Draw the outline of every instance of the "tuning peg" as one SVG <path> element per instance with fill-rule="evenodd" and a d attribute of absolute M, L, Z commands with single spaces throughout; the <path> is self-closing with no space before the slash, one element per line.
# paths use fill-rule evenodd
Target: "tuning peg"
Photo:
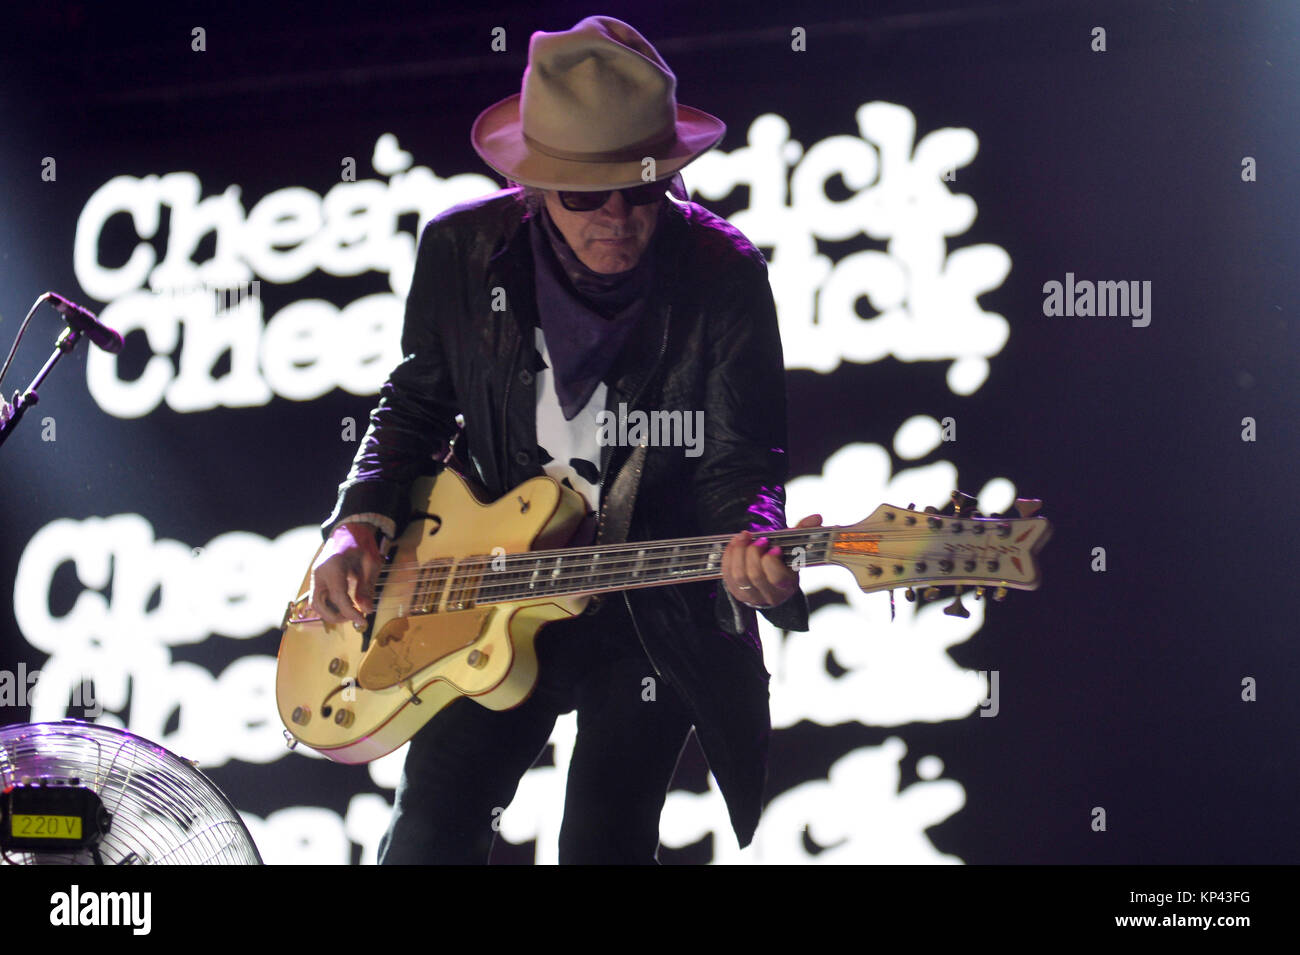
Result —
<path fill-rule="evenodd" d="M 964 516 L 977 503 L 977 499 L 958 490 L 954 490 L 951 494 L 951 499 L 954 509 L 954 513 L 959 517 Z"/>
<path fill-rule="evenodd" d="M 939 589 L 936 587 L 927 587 L 922 593 L 922 599 L 926 601 L 931 601 L 935 599 L 939 596 Z"/>
<path fill-rule="evenodd" d="M 970 616 L 970 612 L 964 607 L 961 601 L 961 592 L 962 588 L 958 586 L 952 603 L 943 610 L 946 615 L 957 616 L 967 618 Z"/>
<path fill-rule="evenodd" d="M 984 586 L 977 586 L 974 591 L 974 595 L 976 600 L 982 599 L 985 595 L 986 589 Z"/>
<path fill-rule="evenodd" d="M 1014 505 L 1021 518 L 1032 518 L 1041 508 L 1043 502 L 1039 499 L 1031 499 L 1017 498 Z"/>
<path fill-rule="evenodd" d="M 1000 602 L 1004 600 L 1008 592 L 1007 587 L 1001 586 L 995 590 L 993 597 L 994 600 Z"/>
<path fill-rule="evenodd" d="M 912 587 L 909 587 L 904 590 L 904 597 L 910 602 L 915 602 L 917 599 L 917 595 L 915 591 Z"/>

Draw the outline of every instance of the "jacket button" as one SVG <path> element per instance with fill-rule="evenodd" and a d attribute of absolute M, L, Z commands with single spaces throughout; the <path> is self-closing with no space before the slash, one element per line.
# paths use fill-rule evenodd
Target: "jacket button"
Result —
<path fill-rule="evenodd" d="M 526 369 L 520 371 L 518 377 L 520 382 L 525 386 L 533 384 L 534 376 L 532 372 Z"/>
<path fill-rule="evenodd" d="M 529 452 L 525 450 L 521 450 L 516 453 L 515 458 L 516 462 L 521 465 L 528 465 L 531 461 L 531 456 Z"/>

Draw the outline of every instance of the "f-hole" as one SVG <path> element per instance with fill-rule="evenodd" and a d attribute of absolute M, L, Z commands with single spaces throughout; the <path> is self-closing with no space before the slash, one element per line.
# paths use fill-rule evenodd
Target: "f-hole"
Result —
<path fill-rule="evenodd" d="M 412 519 L 428 521 L 432 526 L 429 529 L 428 536 L 434 536 L 441 528 L 442 523 L 441 518 L 437 515 L 425 512 L 413 512 Z"/>

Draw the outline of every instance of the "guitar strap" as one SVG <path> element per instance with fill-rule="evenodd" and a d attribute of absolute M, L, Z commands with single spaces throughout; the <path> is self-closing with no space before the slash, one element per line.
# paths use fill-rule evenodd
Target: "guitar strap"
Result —
<path fill-rule="evenodd" d="M 647 449 L 646 445 L 640 445 L 632 453 L 624 466 L 620 468 L 608 493 L 603 495 L 603 502 L 596 535 L 596 544 L 612 543 L 617 544 L 625 543 L 629 529 L 632 509 L 644 464 Z"/>
<path fill-rule="evenodd" d="M 631 515 L 647 451 L 647 445 L 641 445 L 634 449 L 628 460 L 618 471 L 607 493 L 603 494 L 595 540 L 596 544 L 625 544 L 630 525 Z M 594 595 L 583 614 L 593 614 L 602 604 L 604 595 Z"/>

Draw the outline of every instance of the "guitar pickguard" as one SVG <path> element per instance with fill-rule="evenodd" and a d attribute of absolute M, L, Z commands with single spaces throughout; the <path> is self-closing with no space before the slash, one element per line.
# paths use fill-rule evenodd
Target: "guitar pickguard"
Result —
<path fill-rule="evenodd" d="M 489 607 L 439 615 L 435 618 L 402 617 L 389 620 L 375 638 L 358 671 L 358 683 L 365 690 L 383 690 L 400 684 L 434 663 L 474 644 L 484 633 L 495 611 Z"/>

